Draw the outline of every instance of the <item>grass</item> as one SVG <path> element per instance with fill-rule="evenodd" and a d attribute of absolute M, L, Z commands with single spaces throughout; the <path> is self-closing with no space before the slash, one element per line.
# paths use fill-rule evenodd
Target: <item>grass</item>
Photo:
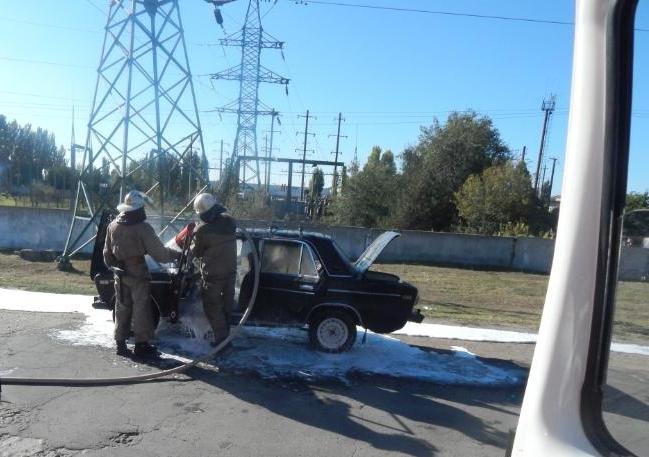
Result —
<path fill-rule="evenodd" d="M 374 270 L 395 274 L 418 287 L 420 295 L 419 307 L 426 317 L 434 321 L 482 327 L 500 327 L 533 331 L 538 329 L 548 282 L 548 276 L 516 272 L 484 271 L 416 265 L 385 264 L 373 266 Z M 616 310 L 613 335 L 615 340 L 641 342 L 649 343 L 649 283 L 631 282 L 621 282 L 618 287 Z"/>
<path fill-rule="evenodd" d="M 44 292 L 91 295 L 96 294 L 96 290 L 89 277 L 90 260 L 72 260 L 74 272 L 62 272 L 57 270 L 55 262 L 32 262 L 24 260 L 10 252 L 0 252 L 0 288 L 8 288 Z"/>
<path fill-rule="evenodd" d="M 374 265 L 374 270 L 395 274 L 418 287 L 420 295 L 419 307 L 428 319 L 438 322 L 483 327 L 504 328 L 537 331 L 549 276 L 514 272 L 484 271 L 416 265 L 394 264 L 390 265 Z M 74 271 L 70 273 L 58 271 L 54 262 L 28 262 L 9 252 L 0 252 L 0 287 L 46 292 L 94 295 L 96 291 L 89 277 L 90 260 L 72 260 Z M 621 282 L 618 288 L 617 310 L 614 325 L 614 336 L 616 340 L 649 343 L 649 283 L 631 282 Z"/>
<path fill-rule="evenodd" d="M 36 207 L 41 208 L 64 209 L 70 209 L 70 199 L 62 199 L 45 202 L 40 202 L 35 206 L 33 205 L 28 197 L 16 197 L 5 194 L 0 194 L 0 206 L 19 207 L 31 208 Z"/>

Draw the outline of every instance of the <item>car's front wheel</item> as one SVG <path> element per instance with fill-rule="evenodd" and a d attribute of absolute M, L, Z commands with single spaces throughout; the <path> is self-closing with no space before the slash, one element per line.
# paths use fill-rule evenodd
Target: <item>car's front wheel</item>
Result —
<path fill-rule="evenodd" d="M 309 322 L 309 339 L 312 346 L 318 350 L 330 353 L 340 353 L 349 350 L 353 345 L 356 339 L 356 323 L 354 318 L 350 313 L 343 310 L 331 309 L 326 309 L 318 312 Z"/>

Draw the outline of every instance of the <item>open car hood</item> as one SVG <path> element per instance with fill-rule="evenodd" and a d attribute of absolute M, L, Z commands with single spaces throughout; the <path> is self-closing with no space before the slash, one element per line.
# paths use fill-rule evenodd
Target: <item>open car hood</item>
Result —
<path fill-rule="evenodd" d="M 364 274 L 370 267 L 386 247 L 396 238 L 401 236 L 399 232 L 389 231 L 383 233 L 374 240 L 359 257 L 353 266 L 355 272 L 359 274 Z"/>

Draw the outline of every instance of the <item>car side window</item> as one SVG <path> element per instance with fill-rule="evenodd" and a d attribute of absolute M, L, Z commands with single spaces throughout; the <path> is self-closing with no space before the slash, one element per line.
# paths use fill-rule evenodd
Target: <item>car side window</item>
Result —
<path fill-rule="evenodd" d="M 275 273 L 296 275 L 300 272 L 301 249 L 301 245 L 296 243 L 271 241 L 264 241 L 262 264 L 262 272 L 269 273 Z"/>
<path fill-rule="evenodd" d="M 302 245 L 302 250 L 300 266 L 300 275 L 314 277 L 318 275 L 316 265 L 309 247 L 305 245 Z"/>

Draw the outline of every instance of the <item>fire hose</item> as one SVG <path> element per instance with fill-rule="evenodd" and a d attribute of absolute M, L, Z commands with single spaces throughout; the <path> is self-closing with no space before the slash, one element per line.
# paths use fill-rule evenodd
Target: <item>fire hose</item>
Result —
<path fill-rule="evenodd" d="M 240 320 L 226 339 L 220 342 L 215 348 L 205 355 L 174 368 L 140 375 L 106 378 L 34 378 L 12 377 L 0 377 L 0 385 L 44 385 L 67 386 L 91 386 L 132 384 L 145 382 L 180 373 L 211 359 L 224 349 L 237 335 L 252 313 L 258 289 L 260 266 L 259 258 L 252 239 L 246 230 L 241 228 L 240 231 L 252 246 L 251 252 L 253 260 L 253 287 L 247 307 Z"/>

